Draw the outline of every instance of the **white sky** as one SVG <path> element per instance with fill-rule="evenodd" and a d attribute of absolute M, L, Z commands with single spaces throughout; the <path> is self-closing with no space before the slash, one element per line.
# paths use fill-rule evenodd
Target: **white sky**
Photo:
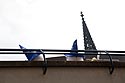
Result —
<path fill-rule="evenodd" d="M 124 39 L 125 31 L 125 1 L 123 0 L 0 0 L 0 48 L 19 48 L 18 44 L 20 44 L 27 48 L 31 48 L 52 49 L 71 49 L 72 44 L 75 39 L 78 39 L 78 45 L 79 49 L 84 49 L 83 37 L 82 28 L 82 21 L 80 16 L 80 12 L 83 11 L 84 17 L 89 30 L 98 50 L 125 50 L 125 37 Z M 0 60 L 24 60 L 26 59 L 24 55 L 0 55 Z"/>

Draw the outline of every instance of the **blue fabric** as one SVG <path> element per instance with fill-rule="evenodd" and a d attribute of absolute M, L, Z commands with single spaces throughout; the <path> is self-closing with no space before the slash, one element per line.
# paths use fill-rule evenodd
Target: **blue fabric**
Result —
<path fill-rule="evenodd" d="M 70 54 L 64 54 L 65 56 L 74 57 L 85 57 L 82 55 L 78 54 L 78 52 L 70 52 Z M 78 50 L 77 42 L 77 38 L 73 43 L 71 50 Z"/>
<path fill-rule="evenodd" d="M 40 55 L 41 54 L 25 54 L 29 62 L 30 61 L 31 61 Z M 34 52 L 32 53 L 38 52 L 42 52 L 40 51 L 23 51 L 24 53 L 27 52 Z M 20 45 L 18 46 L 22 49 L 26 49 L 26 48 Z"/>

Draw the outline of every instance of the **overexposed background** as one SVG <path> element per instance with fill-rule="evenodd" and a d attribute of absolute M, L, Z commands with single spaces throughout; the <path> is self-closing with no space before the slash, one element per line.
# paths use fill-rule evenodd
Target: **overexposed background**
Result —
<path fill-rule="evenodd" d="M 80 16 L 80 12 L 83 11 L 84 17 L 92 37 L 98 50 L 125 50 L 125 37 L 124 39 L 125 31 L 125 1 L 123 0 L 0 0 L 0 48 L 19 48 L 19 44 L 27 48 L 48 49 L 71 49 L 72 44 L 75 39 L 78 39 L 78 45 L 79 49 L 84 49 L 83 35 L 82 26 L 82 21 Z M 26 59 L 25 55 L 0 55 L 0 60 L 26 60 Z"/>

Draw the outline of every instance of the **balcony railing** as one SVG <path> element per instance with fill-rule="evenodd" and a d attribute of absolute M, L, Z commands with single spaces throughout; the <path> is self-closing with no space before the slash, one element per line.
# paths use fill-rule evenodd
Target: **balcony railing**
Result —
<path fill-rule="evenodd" d="M 125 56 L 125 51 L 112 51 L 98 50 L 88 50 L 90 51 L 86 50 L 68 50 L 54 49 L 0 49 L 0 54 L 43 54 L 44 61 L 42 62 L 44 62 L 43 67 L 43 74 L 46 74 L 47 69 L 47 65 L 46 54 L 56 54 L 54 55 L 59 54 L 73 54 L 86 56 L 89 55 L 90 56 L 91 55 L 95 55 L 108 56 L 109 57 L 110 65 L 112 66 L 109 66 L 109 70 L 110 74 L 112 74 L 114 70 L 114 66 L 112 58 L 112 56 Z M 73 52 L 79 52 L 77 53 L 71 53 Z M 36 51 L 35 53 L 33 52 Z"/>

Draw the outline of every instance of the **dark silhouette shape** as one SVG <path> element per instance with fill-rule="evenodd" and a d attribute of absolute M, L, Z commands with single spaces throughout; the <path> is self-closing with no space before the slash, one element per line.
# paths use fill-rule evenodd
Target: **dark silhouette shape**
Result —
<path fill-rule="evenodd" d="M 83 17 L 84 16 L 82 12 L 81 13 L 82 21 L 83 31 L 84 45 L 85 50 L 89 51 L 93 50 L 97 50 L 95 45 L 93 41 L 89 31 Z M 86 58 L 88 58 L 97 57 L 95 56 L 99 53 L 95 52 L 94 51 L 95 55 L 91 55 L 92 56 L 87 55 Z M 85 52 L 85 54 L 89 53 L 90 54 L 90 52 Z"/>

